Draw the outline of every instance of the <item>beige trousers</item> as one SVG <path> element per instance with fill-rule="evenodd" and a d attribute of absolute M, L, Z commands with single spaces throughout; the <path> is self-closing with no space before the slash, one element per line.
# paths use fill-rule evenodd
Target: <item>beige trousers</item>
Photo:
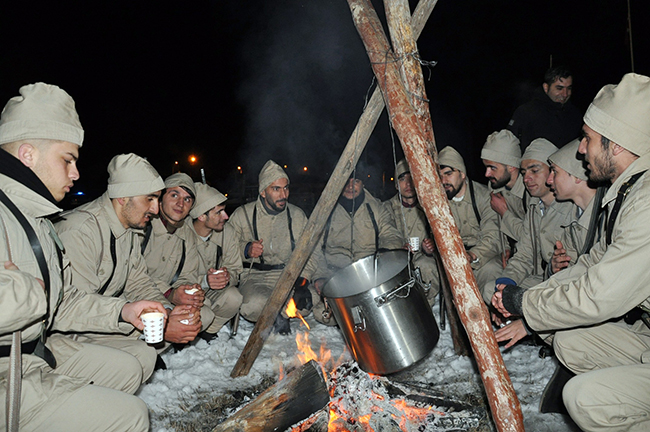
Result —
<path fill-rule="evenodd" d="M 569 381 L 563 390 L 563 400 L 572 419 L 585 431 L 650 431 L 650 330 L 640 321 L 631 326 L 620 321 L 615 323 L 606 323 L 598 326 L 557 332 L 554 339 L 555 352 L 559 360 L 578 375 Z"/>
<path fill-rule="evenodd" d="M 232 318 L 238 313 L 242 304 L 243 298 L 237 287 L 232 286 L 228 286 L 223 289 L 219 290 L 210 289 L 206 291 L 206 296 L 209 300 L 211 305 L 211 309 L 214 314 L 214 319 L 206 331 L 211 334 L 215 334 Z"/>

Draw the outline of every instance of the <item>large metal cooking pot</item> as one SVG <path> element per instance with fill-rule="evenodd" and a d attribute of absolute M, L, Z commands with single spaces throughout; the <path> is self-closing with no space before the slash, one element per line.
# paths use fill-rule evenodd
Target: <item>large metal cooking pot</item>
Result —
<path fill-rule="evenodd" d="M 362 259 L 338 271 L 323 288 L 323 295 L 329 304 L 351 352 L 362 369 L 368 372 L 383 375 L 392 373 L 405 369 L 429 354 L 439 339 L 439 330 L 422 288 L 409 274 L 408 252 L 403 249 L 378 253 Z"/>

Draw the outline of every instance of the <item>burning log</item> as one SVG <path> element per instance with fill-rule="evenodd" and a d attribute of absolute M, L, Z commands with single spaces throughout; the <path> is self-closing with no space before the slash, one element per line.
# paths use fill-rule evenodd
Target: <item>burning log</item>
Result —
<path fill-rule="evenodd" d="M 417 194 L 429 221 L 454 294 L 454 302 L 468 335 L 486 391 L 496 426 L 499 431 L 523 431 L 523 417 L 519 403 L 506 369 L 490 324 L 487 309 L 481 298 L 472 270 L 465 253 L 463 244 L 454 221 L 431 155 L 422 126 L 419 122 L 401 81 L 396 57 L 391 50 L 379 20 L 369 0 L 348 0 L 353 20 L 366 48 L 373 70 L 384 95 L 392 124 L 400 140 L 414 180 Z"/>
<path fill-rule="evenodd" d="M 212 432 L 231 432 L 244 430 L 248 432 L 262 432 L 272 430 L 283 431 L 327 405 L 330 399 L 326 382 L 320 367 L 313 359 L 290 373 L 283 379 L 259 395 L 254 401 L 247 405 L 215 428 Z"/>

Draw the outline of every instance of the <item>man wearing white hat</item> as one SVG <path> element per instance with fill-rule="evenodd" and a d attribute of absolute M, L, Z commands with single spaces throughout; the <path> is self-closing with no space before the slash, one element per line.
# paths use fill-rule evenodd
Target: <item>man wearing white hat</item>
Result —
<path fill-rule="evenodd" d="M 196 197 L 196 202 L 190 213 L 193 222 L 190 226 L 196 237 L 197 243 L 197 249 L 200 257 L 199 270 L 199 275 L 206 275 L 202 282 L 202 287 L 211 303 L 211 307 L 215 317 L 210 327 L 206 329 L 205 335 L 215 335 L 225 323 L 238 314 L 243 298 L 237 287 L 243 268 L 237 241 L 232 227 L 225 223 L 229 218 L 226 212 L 226 197 L 216 189 L 201 183 L 195 183 Z"/>
<path fill-rule="evenodd" d="M 241 206 L 234 211 L 229 223 L 234 229 L 245 268 L 241 276 L 239 289 L 243 297 L 243 302 L 240 310 L 242 317 L 253 322 L 257 321 L 295 247 L 298 240 L 307 223 L 307 217 L 299 207 L 288 203 L 289 191 L 289 179 L 283 168 L 270 159 L 262 168 L 259 174 L 259 196 L 257 200 Z M 309 259 L 294 286 L 294 297 L 297 306 L 303 315 L 308 314 L 313 307 L 313 299 L 308 286 L 318 269 L 318 250 Z M 282 334 L 287 334 L 291 331 L 289 321 L 283 312 L 278 315 L 275 329 Z"/>
<path fill-rule="evenodd" d="M 131 300 L 145 299 L 159 301 L 169 308 L 173 308 L 148 274 L 145 262 L 140 252 L 140 235 L 150 219 L 158 213 L 158 199 L 165 184 L 153 166 L 143 158 L 132 153 L 114 156 L 108 166 L 109 179 L 107 191 L 99 198 L 64 214 L 56 224 L 56 229 L 67 251 L 71 264 L 73 279 L 76 287 L 87 292 Z M 143 382 L 150 378 L 156 363 L 156 350 L 139 340 L 140 332 L 132 332 L 130 336 L 118 335 L 106 335 L 90 333 L 75 336 L 78 340 L 92 342 L 121 349 L 133 354 L 143 366 Z M 184 342 L 193 335 L 189 326 L 181 324 L 181 320 L 190 318 L 190 306 L 180 306 L 171 312 L 165 331 L 165 340 L 174 343 Z"/>
<path fill-rule="evenodd" d="M 562 393 L 563 400 L 572 419 L 585 431 L 640 431 L 650 429 L 650 309 L 650 274 L 647 263 L 650 252 L 650 179 L 647 172 L 650 166 L 650 77 L 627 73 L 618 85 L 608 85 L 602 88 L 587 110 L 579 152 L 584 153 L 590 180 L 612 182 L 601 204 L 609 211 L 606 232 L 588 255 L 582 255 L 576 264 L 558 273 L 533 289 L 525 290 L 513 285 L 499 287 L 493 298 L 493 305 L 503 313 L 523 316 L 534 331 L 556 331 L 553 343 L 557 358 L 576 376 L 567 382 Z M 627 320 L 617 319 L 627 314 Z"/>
<path fill-rule="evenodd" d="M 498 213 L 499 228 L 504 237 L 504 246 L 502 252 L 505 258 L 509 258 L 512 247 L 521 236 L 523 229 L 523 221 L 525 214 L 525 201 L 529 198 L 523 183 L 523 177 L 519 175 L 521 152 L 518 139 L 509 130 L 503 130 L 489 135 L 481 151 L 481 158 L 486 169 L 485 176 L 489 181 L 488 188 L 490 192 L 490 202 L 492 209 Z"/>
<path fill-rule="evenodd" d="M 409 243 L 409 238 L 418 238 L 418 250 L 413 252 L 413 266 L 420 269 L 421 275 L 430 305 L 433 305 L 440 288 L 438 268 L 435 259 L 432 255 L 435 251 L 435 244 L 432 239 L 426 215 L 420 206 L 407 161 L 403 159 L 396 164 L 395 179 L 395 186 L 398 192 L 394 197 L 384 202 L 384 206 L 394 219 L 398 230 L 405 245 Z"/>
<path fill-rule="evenodd" d="M 548 140 L 541 138 L 532 141 L 522 156 L 521 167 L 525 186 L 532 198 L 527 203 L 528 207 L 524 224 L 523 234 L 517 245 L 517 252 L 508 262 L 498 277 L 508 278 L 524 287 L 529 288 L 539 283 L 545 279 L 545 272 L 552 258 L 556 242 L 562 238 L 563 226 L 569 225 L 575 218 L 577 207 L 570 201 L 558 202 L 547 183 L 550 172 L 548 158 L 559 149 Z M 483 286 L 483 298 L 489 304 L 494 292 L 495 282 L 491 281 Z"/>
<path fill-rule="evenodd" d="M 500 234 L 497 222 L 497 213 L 490 207 L 490 195 L 486 186 L 471 180 L 467 176 L 463 157 L 452 147 L 448 146 L 439 151 L 439 158 L 441 181 L 447 195 L 451 211 L 466 249 L 467 256 L 475 275 L 479 287 L 491 280 L 495 279 L 502 269 L 501 257 Z"/>
<path fill-rule="evenodd" d="M 47 217 L 61 211 L 57 205 L 79 177 L 76 163 L 83 140 L 83 131 L 72 98 L 58 87 L 41 83 L 21 87 L 19 96 L 9 99 L 0 117 L 0 222 L 0 261 L 4 264 L 0 269 L 0 373 L 3 377 L 0 387 L 0 413 L 7 418 L 7 430 L 49 431 L 54 430 L 116 430 L 147 431 L 149 427 L 147 406 L 140 399 L 124 392 L 135 393 L 142 380 L 142 368 L 136 358 L 124 351 L 92 344 L 76 342 L 52 331 L 74 332 L 83 331 L 125 333 L 144 326 L 138 316 L 146 309 L 155 309 L 167 314 L 162 304 L 150 301 L 128 302 L 124 299 L 90 295 L 72 286 L 70 269 L 59 239 Z"/>
<path fill-rule="evenodd" d="M 145 229 L 141 249 L 149 274 L 165 297 L 174 305 L 188 305 L 192 307 L 192 317 L 189 322 L 187 343 L 194 339 L 201 330 L 206 330 L 215 318 L 208 301 L 205 301 L 205 293 L 199 283 L 206 276 L 199 274 L 200 258 L 197 249 L 197 240 L 191 227 L 192 221 L 188 216 L 195 203 L 196 193 L 193 180 L 187 174 L 178 172 L 166 178 L 164 184 L 165 188 L 159 201 L 158 217 L 153 217 Z M 182 348 L 182 344 L 175 347 Z"/>

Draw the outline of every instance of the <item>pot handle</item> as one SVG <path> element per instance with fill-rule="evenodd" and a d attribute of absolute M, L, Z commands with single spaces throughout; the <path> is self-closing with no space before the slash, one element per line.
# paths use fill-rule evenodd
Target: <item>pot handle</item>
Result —
<path fill-rule="evenodd" d="M 366 322 L 365 317 L 362 310 L 359 306 L 355 306 L 351 308 L 351 312 L 353 319 L 354 323 L 354 327 L 353 331 L 356 333 L 358 330 L 362 331 L 366 331 Z"/>
<path fill-rule="evenodd" d="M 379 296 L 374 299 L 378 307 L 380 307 L 397 297 L 402 298 L 407 298 L 410 294 L 410 288 L 412 288 L 415 283 L 415 279 L 412 278 L 404 284 L 399 286 L 391 291 L 385 293 Z M 398 294 L 404 289 L 408 289 L 405 295 Z"/>

